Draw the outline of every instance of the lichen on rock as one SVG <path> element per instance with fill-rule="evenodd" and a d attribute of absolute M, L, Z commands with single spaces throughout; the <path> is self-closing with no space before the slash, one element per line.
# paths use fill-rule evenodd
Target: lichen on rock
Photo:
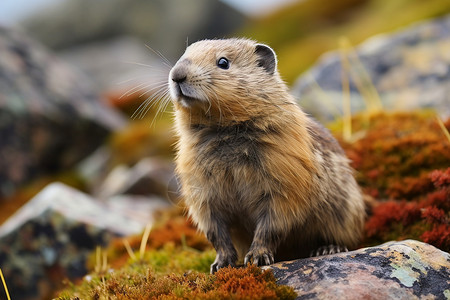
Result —
<path fill-rule="evenodd" d="M 449 283 L 450 273 L 450 254 L 424 243 L 412 240 L 408 240 L 400 242 L 389 242 L 375 247 L 365 248 L 349 252 L 306 259 L 278 263 L 269 267 L 273 271 L 278 283 L 294 287 L 299 299 L 390 299 L 445 299 L 450 293 Z"/>

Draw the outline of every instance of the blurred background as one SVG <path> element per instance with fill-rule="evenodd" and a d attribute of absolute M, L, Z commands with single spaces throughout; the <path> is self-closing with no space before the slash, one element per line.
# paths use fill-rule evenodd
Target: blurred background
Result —
<path fill-rule="evenodd" d="M 226 0 L 102 0 L 1 0 L 0 8 L 0 267 L 8 281 L 13 299 L 47 299 L 60 287 L 61 278 L 77 279 L 89 272 L 86 261 L 97 245 L 107 246 L 113 238 L 140 233 L 153 218 L 153 212 L 179 203 L 178 184 L 173 172 L 174 138 L 170 105 L 158 112 L 158 100 L 164 95 L 168 72 L 189 43 L 208 38 L 245 37 L 269 44 L 278 54 L 280 74 L 306 111 L 327 124 L 341 120 L 345 111 L 342 97 L 348 96 L 351 112 L 426 108 L 435 110 L 444 121 L 450 114 L 450 0 Z M 356 137 L 347 133 L 343 139 L 349 143 Z M 348 89 L 343 88 L 344 76 L 349 76 Z M 439 164 L 449 167 L 446 156 Z M 4 297 L 0 287 L 0 300 Z"/>

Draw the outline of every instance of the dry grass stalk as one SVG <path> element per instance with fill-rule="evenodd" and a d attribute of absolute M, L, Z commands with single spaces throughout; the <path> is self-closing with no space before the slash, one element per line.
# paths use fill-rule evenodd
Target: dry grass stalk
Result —
<path fill-rule="evenodd" d="M 352 137 L 352 126 L 351 119 L 352 121 L 351 109 L 350 94 L 349 79 L 347 75 L 349 74 L 351 68 L 349 63 L 348 56 L 348 51 L 349 47 L 348 39 L 344 37 L 341 37 L 339 42 L 340 46 L 340 51 L 342 71 L 341 75 L 342 87 L 343 114 L 343 137 L 346 142 L 350 141 Z"/>
<path fill-rule="evenodd" d="M 140 248 L 140 259 L 142 259 L 145 253 L 146 246 L 152 227 L 152 223 L 148 223 L 144 231 L 144 233 L 141 241 Z"/>
<path fill-rule="evenodd" d="M 5 292 L 7 296 L 8 300 L 11 300 L 8 289 L 6 283 L 5 279 L 3 275 L 3 273 L 0 267 L 0 275 L 3 285 Z"/>

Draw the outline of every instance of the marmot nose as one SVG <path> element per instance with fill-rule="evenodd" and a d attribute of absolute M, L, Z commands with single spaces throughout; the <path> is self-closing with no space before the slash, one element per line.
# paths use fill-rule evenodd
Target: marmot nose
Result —
<path fill-rule="evenodd" d="M 186 79 L 186 75 L 180 74 L 173 74 L 172 76 L 172 80 L 177 83 L 181 83 L 185 81 Z"/>
<path fill-rule="evenodd" d="M 177 83 L 181 83 L 185 81 L 187 76 L 186 73 L 185 68 L 182 64 L 181 66 L 179 66 L 172 71 L 172 73 L 171 77 L 172 81 L 176 82 Z"/>

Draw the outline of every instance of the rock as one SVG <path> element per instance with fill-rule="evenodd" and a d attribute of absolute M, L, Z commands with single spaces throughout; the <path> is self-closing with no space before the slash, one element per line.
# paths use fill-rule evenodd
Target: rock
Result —
<path fill-rule="evenodd" d="M 355 48 L 357 58 L 353 52 L 348 55 L 350 65 L 350 94 L 353 112 L 361 111 L 366 108 L 364 99 L 375 98 L 370 81 L 378 93 L 384 108 L 407 110 L 422 108 L 433 108 L 444 118 L 450 117 L 450 100 L 449 96 L 450 86 L 450 14 L 445 17 L 416 24 L 391 34 L 386 34 L 373 37 Z M 292 89 L 292 93 L 300 99 L 300 105 L 307 111 L 323 121 L 331 120 L 342 111 L 342 79 L 341 54 L 338 50 L 324 55 L 316 65 L 298 79 Z M 358 90 L 358 82 L 364 89 Z M 367 81 L 365 73 L 369 76 Z"/>
<path fill-rule="evenodd" d="M 166 83 L 170 69 L 166 62 L 151 50 L 147 48 L 144 42 L 132 36 L 122 36 L 110 39 L 76 47 L 60 52 L 59 55 L 63 60 L 68 62 L 92 78 L 93 84 L 105 94 L 117 94 L 117 98 L 121 100 L 125 100 L 128 91 L 133 92 L 138 95 L 142 94 L 146 91 L 151 91 L 155 92 L 162 82 Z M 123 104 L 118 101 L 117 105 Z"/>
<path fill-rule="evenodd" d="M 89 255 L 97 246 L 106 246 L 113 237 L 122 236 L 140 233 L 147 224 L 152 221 L 152 215 L 155 210 L 166 207 L 167 203 L 161 200 L 138 197 L 116 197 L 105 203 L 99 202 L 85 194 L 59 183 L 55 183 L 48 186 L 24 206 L 0 227 L 0 265 L 7 280 L 12 299 L 47 299 L 51 296 L 50 292 L 61 285 L 63 279 L 68 278 L 73 280 L 83 276 L 87 273 L 86 262 Z"/>
<path fill-rule="evenodd" d="M 124 165 L 120 165 L 114 168 L 108 175 L 102 183 L 98 186 L 94 192 L 97 198 L 102 199 L 106 199 L 116 195 L 151 195 L 166 199 L 169 201 L 175 201 L 179 188 L 178 183 L 175 177 L 173 164 L 167 163 L 160 159 L 152 158 L 144 158 L 131 168 Z"/>
<path fill-rule="evenodd" d="M 450 299 L 450 254 L 424 243 L 412 240 L 407 240 L 400 242 L 389 242 L 375 247 L 365 248 L 349 252 L 279 263 L 270 266 L 279 284 L 292 286 L 298 294 L 298 299 L 415 299 Z"/>
<path fill-rule="evenodd" d="M 30 34 L 47 46 L 57 51 L 62 58 L 89 75 L 99 88 L 114 100 L 133 88 L 147 86 L 144 90 L 151 91 L 150 95 L 155 93 L 161 82 L 166 82 L 170 68 L 164 65 L 164 60 L 145 46 L 148 45 L 169 59 L 173 65 L 185 49 L 186 43 L 201 39 L 222 37 L 238 30 L 245 20 L 244 16 L 221 1 L 199 0 L 191 0 L 187 6 L 183 1 L 147 0 L 115 0 L 107 1 L 67 0 L 46 10 L 32 16 L 22 24 Z M 138 95 L 144 91 L 138 91 Z"/>
<path fill-rule="evenodd" d="M 178 58 L 184 50 L 187 38 L 191 41 L 207 38 L 215 38 L 224 36 L 238 30 L 245 20 L 243 15 L 221 1 L 201 0 L 191 0 L 188 5 L 183 1 L 177 1 L 155 0 L 151 1 L 141 0 L 117 0 L 105 1 L 69 0 L 39 13 L 24 22 L 23 26 L 39 40 L 53 49 L 66 49 L 96 41 L 103 41 L 126 35 L 140 38 L 144 43 L 154 47 L 170 58 Z"/>
<path fill-rule="evenodd" d="M 99 186 L 106 176 L 110 170 L 112 163 L 112 156 L 111 149 L 107 145 L 103 145 L 98 148 L 87 157 L 78 163 L 75 168 L 76 172 L 82 177 L 87 184 L 87 190 L 88 188 L 90 193 L 94 188 Z"/>
<path fill-rule="evenodd" d="M 139 233 L 151 219 L 151 214 L 155 208 L 151 200 L 147 197 L 147 204 L 143 203 L 139 210 L 148 211 L 148 219 L 144 222 L 134 221 L 132 214 L 128 215 L 119 209 L 113 207 L 122 207 L 130 202 L 127 202 L 122 205 L 118 204 L 119 199 L 130 199 L 125 197 L 119 198 L 112 198 L 113 204 L 96 200 L 88 195 L 70 187 L 60 183 L 53 183 L 44 188 L 41 192 L 29 201 L 4 223 L 0 227 L 0 239 L 9 234 L 27 222 L 41 215 L 48 210 L 58 213 L 67 218 L 91 225 L 92 226 L 104 229 L 119 235 L 129 235 Z M 168 206 L 163 200 L 159 201 L 161 207 Z"/>
<path fill-rule="evenodd" d="M 109 198 L 107 202 L 107 206 L 113 211 L 125 216 L 140 224 L 140 227 L 152 221 L 154 212 L 169 208 L 172 205 L 166 201 L 162 198 L 156 196 L 152 196 L 132 195 L 129 194 L 125 195 L 116 195 Z"/>
<path fill-rule="evenodd" d="M 122 127 L 125 123 L 124 118 L 101 101 L 86 78 L 77 73 L 52 55 L 40 45 L 19 32 L 15 30 L 0 27 L 0 158 L 0 198 L 13 193 L 17 186 L 41 175 L 59 171 L 70 167 L 97 148 L 111 131 Z"/>

